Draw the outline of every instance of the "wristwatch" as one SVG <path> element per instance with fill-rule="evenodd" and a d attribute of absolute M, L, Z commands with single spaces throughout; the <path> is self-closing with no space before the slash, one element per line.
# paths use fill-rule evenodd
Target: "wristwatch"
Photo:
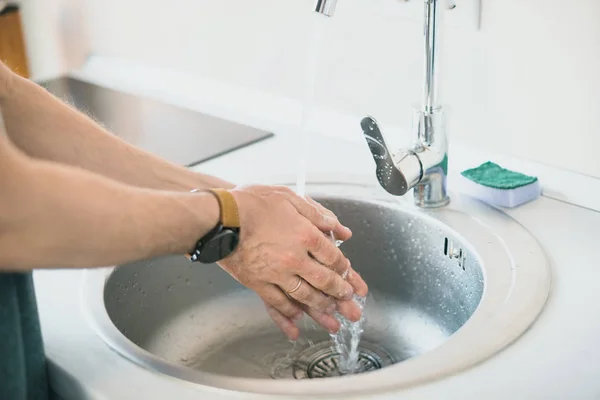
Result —
<path fill-rule="evenodd" d="M 230 255 L 236 248 L 239 242 L 240 228 L 239 214 L 236 202 L 234 196 L 228 191 L 224 189 L 208 189 L 208 191 L 216 197 L 219 203 L 220 209 L 220 216 L 219 221 L 215 227 L 205 235 L 197 241 L 195 248 L 188 254 L 190 261 L 207 264 L 214 263 L 223 259 Z M 201 190 L 196 189 L 191 192 L 196 192 Z"/>

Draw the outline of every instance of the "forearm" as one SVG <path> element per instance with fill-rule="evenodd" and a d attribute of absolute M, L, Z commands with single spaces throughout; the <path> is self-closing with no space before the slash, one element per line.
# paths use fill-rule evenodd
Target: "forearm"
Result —
<path fill-rule="evenodd" d="M 188 191 L 195 188 L 222 187 L 231 188 L 233 184 L 212 176 L 196 173 L 188 169 L 169 162 L 130 144 L 112 134 L 90 118 L 69 105 L 61 101 L 43 88 L 26 79 L 13 75 L 11 81 L 11 91 L 5 96 L 0 98 L 0 103 L 7 132 L 13 143 L 28 155 L 37 158 L 77 166 L 125 183 L 146 188 Z"/>
<path fill-rule="evenodd" d="M 22 270 L 47 267 L 87 267 L 112 265 L 169 254 L 184 254 L 194 247 L 196 241 L 218 223 L 219 205 L 212 195 L 151 190 L 128 186 L 80 169 L 43 161 L 27 161 L 23 159 L 1 165 L 0 210 L 0 269 L 13 269 Z"/>

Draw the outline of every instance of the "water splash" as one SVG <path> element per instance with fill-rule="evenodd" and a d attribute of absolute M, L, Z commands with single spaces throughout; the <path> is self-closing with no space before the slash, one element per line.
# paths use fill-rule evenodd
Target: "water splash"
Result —
<path fill-rule="evenodd" d="M 361 317 L 356 323 L 349 320 L 338 312 L 336 312 L 335 317 L 340 323 L 340 328 L 336 334 L 329 334 L 333 342 L 335 351 L 339 354 L 339 366 L 338 364 L 339 373 L 343 375 L 356 373 L 360 371 L 359 358 L 360 353 L 358 348 L 363 331 L 364 317 L 364 308 L 366 301 L 366 297 L 362 297 L 355 294 L 353 300 L 359 308 L 361 312 Z M 330 239 L 334 242 L 338 248 L 343 242 L 342 240 L 336 240 L 333 232 L 330 232 Z M 343 278 L 346 279 L 345 273 Z"/>
<path fill-rule="evenodd" d="M 296 361 L 297 351 L 297 341 L 290 341 L 292 348 L 285 352 L 277 352 L 266 356 L 263 362 L 266 365 L 271 365 L 271 369 L 269 374 L 272 379 L 284 379 L 288 378 L 291 374 L 292 367 Z"/>
<path fill-rule="evenodd" d="M 344 375 L 351 374 L 358 372 L 360 368 L 359 362 L 359 357 L 360 353 L 358 348 L 363 331 L 364 316 L 363 312 L 366 300 L 366 297 L 355 295 L 353 301 L 357 304 L 361 311 L 361 317 L 359 321 L 353 322 L 336 312 L 336 317 L 341 325 L 338 332 L 330 335 L 334 345 L 335 350 L 339 355 L 339 364 L 338 368 L 340 373 Z"/>

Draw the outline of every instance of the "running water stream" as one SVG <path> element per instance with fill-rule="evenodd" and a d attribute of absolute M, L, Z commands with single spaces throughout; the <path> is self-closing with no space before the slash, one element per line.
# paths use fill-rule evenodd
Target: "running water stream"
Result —
<path fill-rule="evenodd" d="M 301 108 L 301 115 L 299 131 L 297 136 L 299 141 L 299 155 L 296 185 L 297 194 L 304 197 L 306 193 L 306 181 L 308 148 L 311 143 L 310 136 L 309 119 L 313 110 L 317 68 L 325 23 L 327 18 L 320 14 L 314 13 L 311 17 L 309 29 L 309 39 L 307 53 L 307 61 L 303 94 Z M 335 350 L 339 355 L 339 374 L 351 374 L 358 371 L 358 365 L 359 353 L 358 346 L 363 329 L 364 317 L 353 323 L 340 314 L 336 312 L 335 316 L 340 323 L 341 327 L 337 334 L 330 334 Z M 354 300 L 362 312 L 365 302 L 365 298 L 355 296 Z M 339 247 L 342 241 L 336 241 L 331 232 L 332 241 Z M 314 345 L 309 341 L 310 346 Z"/>
<path fill-rule="evenodd" d="M 309 39 L 307 51 L 307 62 L 305 72 L 305 79 L 302 92 L 300 124 L 297 134 L 299 153 L 296 186 L 297 194 L 304 196 L 306 192 L 305 188 L 308 148 L 310 141 L 310 136 L 309 119 L 313 111 L 314 95 L 316 85 L 317 67 L 319 56 L 321 39 L 324 26 L 323 16 L 315 13 L 311 15 L 311 19 L 309 27 Z"/>

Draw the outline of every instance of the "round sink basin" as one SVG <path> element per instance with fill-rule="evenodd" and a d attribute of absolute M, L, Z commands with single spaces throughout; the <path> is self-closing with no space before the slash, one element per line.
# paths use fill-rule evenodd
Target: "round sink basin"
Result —
<path fill-rule="evenodd" d="M 450 206 L 435 210 L 417 209 L 405 200 L 392 197 L 375 188 L 347 185 L 313 184 L 310 195 L 335 212 L 355 235 L 340 247 L 369 286 L 370 292 L 366 300 L 364 330 L 359 347 L 361 373 L 340 377 L 336 369 L 338 354 L 334 351 L 328 333 L 307 318 L 299 323 L 301 338 L 293 344 L 284 336 L 269 318 L 258 296 L 241 285 L 216 265 L 192 265 L 184 256 L 171 256 L 103 269 L 87 270 L 84 279 L 84 296 L 88 319 L 105 342 L 120 354 L 143 367 L 199 385 L 252 393 L 314 396 L 372 393 L 416 385 L 461 371 L 482 362 L 513 342 L 530 326 L 541 311 L 549 293 L 551 277 L 548 263 L 535 239 L 520 225 L 504 213 L 475 201 L 455 195 Z"/>

